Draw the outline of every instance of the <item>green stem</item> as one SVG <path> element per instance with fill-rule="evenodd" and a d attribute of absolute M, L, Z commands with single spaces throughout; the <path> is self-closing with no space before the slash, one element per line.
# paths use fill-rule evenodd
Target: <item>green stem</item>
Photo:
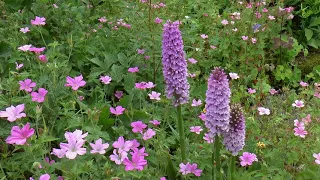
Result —
<path fill-rule="evenodd" d="M 216 179 L 218 180 L 222 180 L 221 173 L 221 169 L 220 154 L 221 145 L 220 141 L 220 137 L 218 135 L 215 137 L 215 141 L 214 145 L 215 149 L 215 153 L 216 169 Z"/>
<path fill-rule="evenodd" d="M 234 180 L 235 179 L 234 175 L 235 167 L 235 162 L 236 156 L 232 156 L 230 160 L 229 168 L 227 169 L 229 169 L 228 176 L 228 180 Z"/>
<path fill-rule="evenodd" d="M 181 153 L 181 157 L 182 161 L 185 161 L 186 159 L 186 151 L 185 138 L 183 122 L 182 119 L 181 106 L 180 104 L 177 108 L 178 123 L 178 127 L 180 139 L 180 145 Z"/>
<path fill-rule="evenodd" d="M 214 150 L 215 146 L 213 144 L 212 149 L 213 147 L 212 156 L 212 180 L 216 179 L 215 178 L 215 148 Z"/>
<path fill-rule="evenodd" d="M 41 31 L 39 28 L 38 30 L 41 36 L 43 42 L 46 47 L 47 50 L 48 48 L 48 47 L 45 41 Z"/>

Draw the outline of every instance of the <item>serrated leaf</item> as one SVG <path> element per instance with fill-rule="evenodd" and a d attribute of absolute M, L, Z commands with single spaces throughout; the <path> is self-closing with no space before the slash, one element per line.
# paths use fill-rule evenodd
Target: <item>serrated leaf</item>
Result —
<path fill-rule="evenodd" d="M 313 30 L 306 28 L 305 29 L 305 35 L 307 39 L 308 42 L 312 37 L 313 35 Z"/>
<path fill-rule="evenodd" d="M 114 81 L 118 83 L 123 79 L 123 74 L 124 68 L 120 66 L 114 64 L 111 68 L 111 76 Z"/>

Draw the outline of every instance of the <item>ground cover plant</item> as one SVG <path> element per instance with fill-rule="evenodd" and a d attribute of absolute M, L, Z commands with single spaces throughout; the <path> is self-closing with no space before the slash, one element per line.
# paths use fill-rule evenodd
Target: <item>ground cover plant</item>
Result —
<path fill-rule="evenodd" d="M 301 17 L 302 5 L 294 2 L 272 1 L 232 1 L 198 0 L 194 1 L 114 0 L 6 0 L 0 2 L 1 12 L 0 49 L 0 179 L 38 179 L 42 180 L 55 179 L 93 179 L 161 179 L 215 179 L 220 180 L 293 179 L 314 180 L 320 176 L 320 60 L 314 59 L 309 67 L 301 58 L 308 58 L 310 53 L 317 58 L 318 13 L 309 14 L 308 27 L 296 27 L 296 18 Z M 307 33 L 301 38 L 301 31 L 309 32 L 313 35 Z"/>

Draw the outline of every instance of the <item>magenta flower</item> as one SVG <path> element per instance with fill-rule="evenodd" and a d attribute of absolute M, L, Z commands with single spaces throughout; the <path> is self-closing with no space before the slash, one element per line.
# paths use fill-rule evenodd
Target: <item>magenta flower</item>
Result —
<path fill-rule="evenodd" d="M 154 91 L 153 91 L 149 94 L 148 95 L 151 100 L 155 100 L 159 101 L 162 99 L 160 97 L 161 93 L 158 93 Z"/>
<path fill-rule="evenodd" d="M 69 86 L 72 87 L 73 90 L 78 90 L 79 87 L 83 87 L 86 83 L 87 82 L 83 81 L 83 76 L 81 75 L 79 76 L 78 76 L 74 78 L 72 78 L 69 76 L 66 77 L 66 80 L 67 84 L 66 82 L 65 86 Z"/>
<path fill-rule="evenodd" d="M 99 139 L 95 141 L 95 144 L 91 143 L 90 144 L 91 148 L 92 146 L 92 150 L 90 152 L 93 154 L 97 154 L 97 153 L 101 154 L 105 154 L 106 153 L 105 148 L 106 150 L 109 146 L 109 144 L 108 143 L 104 143 L 103 145 L 102 140 L 100 137 Z"/>
<path fill-rule="evenodd" d="M 131 125 L 132 129 L 133 127 L 132 132 L 136 133 L 140 132 L 138 133 L 142 133 L 142 131 L 148 126 L 141 121 L 135 121 L 137 122 L 132 122 Z"/>
<path fill-rule="evenodd" d="M 9 122 L 13 122 L 23 117 L 26 117 L 26 115 L 27 114 L 23 113 L 25 106 L 24 104 L 20 104 L 20 105 L 15 106 L 17 107 L 12 106 L 8 107 L 5 111 L 0 111 L 0 117 L 7 118 L 7 119 Z"/>
<path fill-rule="evenodd" d="M 135 88 L 140 89 L 142 90 L 147 88 L 146 82 L 138 82 L 140 83 L 135 83 Z"/>
<path fill-rule="evenodd" d="M 320 165 L 320 153 L 317 154 L 315 153 L 314 152 L 313 157 L 316 158 L 315 163 Z"/>
<path fill-rule="evenodd" d="M 248 40 L 248 36 L 242 36 L 242 40 L 247 41 Z"/>
<path fill-rule="evenodd" d="M 48 174 L 44 174 L 40 176 L 39 180 L 50 180 L 50 175 Z"/>
<path fill-rule="evenodd" d="M 138 49 L 137 52 L 139 54 L 144 54 L 145 52 L 145 50 L 143 49 Z"/>
<path fill-rule="evenodd" d="M 152 137 L 156 135 L 156 132 L 153 130 L 152 129 L 148 129 L 147 131 L 143 133 L 143 140 L 147 140 L 152 138 Z"/>
<path fill-rule="evenodd" d="M 125 110 L 126 109 L 121 106 L 117 106 L 116 108 L 110 107 L 110 112 L 115 115 L 117 116 L 123 114 L 123 113 Z"/>
<path fill-rule="evenodd" d="M 259 161 L 258 160 L 255 154 L 254 153 L 244 152 L 242 156 L 239 157 L 241 166 L 248 166 L 253 165 L 251 164 L 255 161 Z"/>
<path fill-rule="evenodd" d="M 194 99 L 193 100 L 191 106 L 196 107 L 197 106 L 201 106 L 202 104 L 202 102 L 199 98 L 198 100 Z"/>
<path fill-rule="evenodd" d="M 134 148 L 132 153 L 131 151 L 130 153 L 133 157 L 135 155 L 142 156 L 148 156 L 149 154 L 145 152 L 145 147 L 140 148 L 142 149 Z"/>
<path fill-rule="evenodd" d="M 268 9 L 267 8 L 263 8 L 262 12 L 266 13 L 267 11 L 268 13 Z"/>
<path fill-rule="evenodd" d="M 160 180 L 166 180 L 166 178 L 164 177 L 160 177 Z"/>
<path fill-rule="evenodd" d="M 193 58 L 189 58 L 188 61 L 192 64 L 196 64 L 198 61 L 197 60 Z"/>
<path fill-rule="evenodd" d="M 30 128 L 30 124 L 28 123 L 25 125 L 20 129 L 20 127 L 18 126 L 13 126 L 11 130 L 11 135 L 6 139 L 6 143 L 9 144 L 24 145 L 29 137 L 31 137 L 34 133 L 34 129 L 32 128 Z"/>
<path fill-rule="evenodd" d="M 24 52 L 29 51 L 32 46 L 33 45 L 25 45 L 18 47 L 19 50 L 24 51 Z"/>
<path fill-rule="evenodd" d="M 39 92 L 33 92 L 31 93 L 32 99 L 32 101 L 41 103 L 44 102 L 45 98 L 45 97 L 48 92 L 47 90 L 43 88 L 39 88 L 38 91 Z"/>
<path fill-rule="evenodd" d="M 157 85 L 152 82 L 147 82 L 146 84 L 146 88 L 150 89 L 155 87 Z"/>
<path fill-rule="evenodd" d="M 123 160 L 127 158 L 128 153 L 125 151 L 123 151 L 118 154 L 116 149 L 114 149 L 113 152 L 113 154 L 109 156 L 110 160 L 115 162 L 115 163 L 119 165 L 123 163 L 121 162 L 125 161 Z"/>
<path fill-rule="evenodd" d="M 200 168 L 199 170 L 196 163 L 190 164 L 188 161 L 187 164 L 182 163 L 181 162 L 179 166 L 180 168 L 179 172 L 180 172 L 184 175 L 190 174 L 194 174 L 196 176 L 201 176 L 202 171 Z"/>
<path fill-rule="evenodd" d="M 190 128 L 190 132 L 195 132 L 193 133 L 200 134 L 201 132 L 202 131 L 204 130 L 200 127 L 202 126 L 191 126 Z"/>
<path fill-rule="evenodd" d="M 15 61 L 16 66 L 16 70 L 22 69 L 21 68 L 25 65 L 23 63 L 19 64 L 16 62 Z"/>
<path fill-rule="evenodd" d="M 139 68 L 137 67 L 130 67 L 128 70 L 128 72 L 134 73 L 139 72 Z"/>
<path fill-rule="evenodd" d="M 161 123 L 157 120 L 152 120 L 148 122 L 152 124 L 155 126 L 161 125 L 159 124 Z"/>
<path fill-rule="evenodd" d="M 144 156 L 133 155 L 132 158 L 131 162 L 128 158 L 124 159 L 123 163 L 125 166 L 125 170 L 128 171 L 136 170 L 140 171 L 144 169 L 144 167 L 147 163 L 147 162 L 144 158 Z"/>
<path fill-rule="evenodd" d="M 256 93 L 256 89 L 248 88 L 248 92 L 249 94 L 253 94 Z"/>
<path fill-rule="evenodd" d="M 65 134 L 65 136 L 67 136 L 68 143 L 60 143 L 60 148 L 66 151 L 66 152 L 65 156 L 69 159 L 75 159 L 77 155 L 84 155 L 86 152 L 86 148 L 81 147 L 84 145 L 85 141 L 86 140 L 81 139 L 77 139 L 77 138 L 74 134 L 70 133 L 69 134 Z"/>
<path fill-rule="evenodd" d="M 270 94 L 273 95 L 278 93 L 278 91 L 277 91 L 273 88 L 272 87 L 269 91 Z"/>
<path fill-rule="evenodd" d="M 58 157 L 59 158 L 63 158 L 66 154 L 66 150 L 64 149 L 59 149 L 53 148 L 52 152 L 50 153 Z"/>
<path fill-rule="evenodd" d="M 303 87 L 305 87 L 309 86 L 309 84 L 305 82 L 301 81 L 299 84 Z"/>
<path fill-rule="evenodd" d="M 34 25 L 38 25 L 36 26 L 41 25 L 45 25 L 46 24 L 45 21 L 46 19 L 44 17 L 40 17 L 36 16 L 34 20 L 31 20 L 31 24 Z"/>
<path fill-rule="evenodd" d="M 154 21 L 156 24 L 160 24 L 162 21 L 163 20 L 157 17 L 156 18 Z"/>
<path fill-rule="evenodd" d="M 20 28 L 20 32 L 25 33 L 29 32 L 29 30 L 30 32 L 29 27 L 24 27 L 26 28 Z"/>
<path fill-rule="evenodd" d="M 84 139 L 88 134 L 88 132 L 83 134 L 82 130 L 79 130 L 77 129 L 73 132 L 66 132 L 65 134 L 65 138 L 69 141 L 74 140 L 72 139 L 74 137 L 76 141 L 83 141 Z M 70 140 L 69 140 L 70 136 L 71 138 Z"/>
<path fill-rule="evenodd" d="M 135 150 L 134 149 L 139 147 L 140 145 L 140 143 L 135 139 L 134 139 L 130 141 L 132 144 L 130 148 L 131 150 Z"/>
<path fill-rule="evenodd" d="M 114 93 L 115 97 L 117 97 L 119 99 L 123 96 L 123 92 L 121 91 L 116 91 L 115 95 Z"/>
<path fill-rule="evenodd" d="M 294 119 L 294 126 L 299 127 L 303 127 L 304 129 L 304 122 L 301 122 L 296 119 L 295 121 Z"/>
<path fill-rule="evenodd" d="M 207 120 L 206 119 L 205 113 L 201 113 L 198 117 L 203 121 Z"/>
<path fill-rule="evenodd" d="M 294 107 L 300 108 L 304 107 L 304 102 L 300 100 L 295 100 L 295 102 L 291 105 Z"/>
<path fill-rule="evenodd" d="M 31 92 L 33 87 L 37 86 L 36 85 L 36 84 L 34 81 L 33 83 L 31 79 L 26 79 L 23 81 L 19 81 L 20 86 L 20 90 L 24 90 L 28 92 Z"/>
<path fill-rule="evenodd" d="M 207 133 L 205 133 L 203 138 L 208 144 L 212 144 L 214 141 L 214 137 L 212 137 Z"/>
<path fill-rule="evenodd" d="M 258 107 L 259 115 L 270 115 L 270 110 L 267 108 L 262 107 Z"/>
<path fill-rule="evenodd" d="M 305 135 L 309 134 L 308 133 L 305 129 L 305 127 L 300 127 L 302 126 L 294 128 L 294 132 L 295 130 L 294 135 L 296 136 L 300 136 L 301 138 L 305 138 Z"/>
<path fill-rule="evenodd" d="M 97 20 L 100 20 L 98 21 L 103 23 L 107 22 L 105 15 L 104 17 L 102 17 Z"/>
<path fill-rule="evenodd" d="M 113 142 L 113 146 L 116 150 L 117 148 L 119 152 L 125 151 L 128 152 L 131 148 L 133 144 L 133 142 L 131 141 L 125 141 L 123 137 L 121 135 L 116 142 L 115 140 L 114 144 Z"/>
<path fill-rule="evenodd" d="M 39 60 L 45 63 L 47 63 L 48 60 L 47 59 L 46 55 L 39 55 L 38 58 Z"/>
<path fill-rule="evenodd" d="M 226 25 L 229 24 L 228 20 L 222 20 L 221 23 L 222 25 Z"/>
<path fill-rule="evenodd" d="M 110 83 L 112 79 L 111 77 L 106 75 L 107 76 L 100 76 L 100 81 L 105 84 L 106 84 L 106 85 Z"/>
<path fill-rule="evenodd" d="M 31 52 L 35 52 L 33 53 L 39 54 L 45 50 L 45 47 L 40 48 L 34 47 L 32 47 L 28 50 Z"/>
<path fill-rule="evenodd" d="M 251 38 L 252 43 L 254 44 L 258 41 L 257 40 L 256 38 Z"/>
<path fill-rule="evenodd" d="M 144 56 L 144 57 L 146 60 L 150 59 L 150 56 L 146 56 L 148 55 Z"/>
<path fill-rule="evenodd" d="M 306 124 L 312 123 L 311 122 L 311 115 L 309 114 L 304 118 L 302 118 L 302 122 Z"/>

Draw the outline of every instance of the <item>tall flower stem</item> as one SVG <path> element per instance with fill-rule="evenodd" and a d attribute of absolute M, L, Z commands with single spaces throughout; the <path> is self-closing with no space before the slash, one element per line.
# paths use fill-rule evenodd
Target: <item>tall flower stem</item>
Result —
<path fill-rule="evenodd" d="M 220 137 L 218 135 L 215 137 L 215 141 L 214 146 L 215 150 L 214 154 L 215 153 L 216 169 L 216 179 L 218 180 L 222 180 L 221 172 L 221 168 L 220 153 L 221 145 L 220 141 Z"/>
<path fill-rule="evenodd" d="M 213 146 L 212 157 L 212 180 L 215 180 L 215 147 L 213 144 L 212 148 Z"/>
<path fill-rule="evenodd" d="M 177 108 L 178 123 L 178 127 L 180 140 L 181 158 L 183 162 L 184 161 L 186 160 L 186 151 L 185 138 L 184 127 L 182 117 L 181 109 L 181 105 L 178 105 Z"/>
<path fill-rule="evenodd" d="M 230 160 L 229 168 L 227 169 L 229 169 L 228 176 L 228 180 L 234 180 L 235 179 L 234 175 L 235 167 L 235 162 L 236 156 L 232 156 Z"/>

